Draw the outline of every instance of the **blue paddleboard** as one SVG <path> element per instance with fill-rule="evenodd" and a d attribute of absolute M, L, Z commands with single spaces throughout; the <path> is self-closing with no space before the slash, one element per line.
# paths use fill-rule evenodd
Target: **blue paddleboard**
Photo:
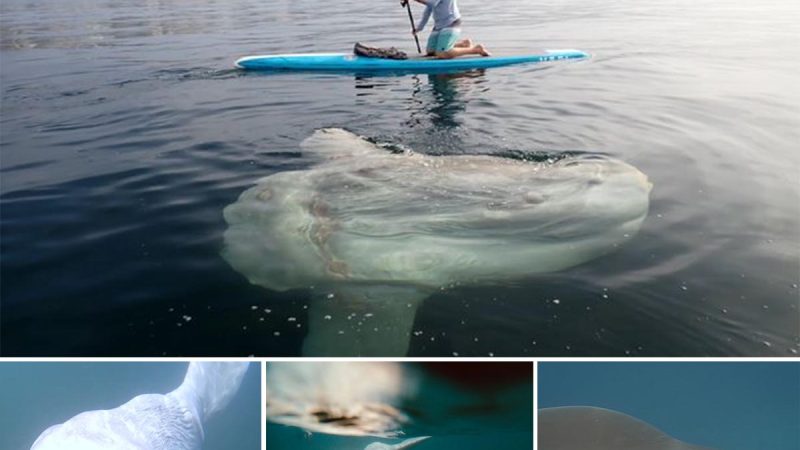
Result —
<path fill-rule="evenodd" d="M 247 56 L 239 59 L 234 63 L 237 68 L 248 70 L 281 71 L 335 71 L 358 72 L 420 72 L 481 69 L 527 63 L 534 63 L 572 59 L 583 59 L 589 57 L 587 53 L 577 50 L 547 50 L 543 53 L 538 54 L 514 56 L 466 57 L 445 60 L 441 59 L 417 57 L 404 60 L 399 60 L 365 57 L 342 53 L 326 53 Z"/>

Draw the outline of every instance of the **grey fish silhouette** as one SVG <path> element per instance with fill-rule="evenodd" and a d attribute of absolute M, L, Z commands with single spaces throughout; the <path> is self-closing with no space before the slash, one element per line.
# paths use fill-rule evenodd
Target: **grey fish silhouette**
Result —
<path fill-rule="evenodd" d="M 571 407 L 543 408 L 538 413 L 538 450 L 714 450 L 709 448 L 688 444 L 675 439 L 645 422 L 625 414 L 603 408 L 577 406 Z"/>

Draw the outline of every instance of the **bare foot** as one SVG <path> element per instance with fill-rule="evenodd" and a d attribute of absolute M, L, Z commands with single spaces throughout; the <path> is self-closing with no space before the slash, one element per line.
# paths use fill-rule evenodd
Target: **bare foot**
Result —
<path fill-rule="evenodd" d="M 476 50 L 480 53 L 479 54 L 485 57 L 487 57 L 491 56 L 491 53 L 487 51 L 485 47 L 484 46 L 479 44 L 479 45 L 476 46 Z"/>

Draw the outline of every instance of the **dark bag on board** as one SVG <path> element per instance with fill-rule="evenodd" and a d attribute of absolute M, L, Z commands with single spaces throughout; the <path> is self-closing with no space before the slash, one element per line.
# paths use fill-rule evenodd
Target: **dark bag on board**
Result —
<path fill-rule="evenodd" d="M 385 48 L 370 47 L 357 42 L 354 47 L 354 54 L 360 56 L 367 57 L 404 60 L 408 58 L 407 54 L 393 47 L 387 49 Z"/>

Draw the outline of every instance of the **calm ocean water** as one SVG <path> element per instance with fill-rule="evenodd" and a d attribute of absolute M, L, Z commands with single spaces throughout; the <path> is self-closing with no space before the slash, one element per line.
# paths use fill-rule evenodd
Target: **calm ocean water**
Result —
<path fill-rule="evenodd" d="M 244 74 L 231 69 L 233 60 L 247 54 L 348 50 L 355 41 L 413 49 L 405 13 L 395 1 L 104 1 L 4 0 L 0 5 L 0 83 L 2 87 L 0 129 L 0 224 L 2 260 L 2 353 L 6 355 L 297 355 L 306 332 L 308 292 L 278 293 L 251 285 L 219 256 L 226 224 L 221 211 L 261 176 L 302 167 L 298 143 L 318 127 L 335 126 L 432 154 L 498 154 L 578 150 L 607 154 L 636 166 L 653 181 L 650 213 L 640 233 L 612 254 L 558 273 L 533 276 L 509 286 L 451 288 L 428 299 L 418 311 L 410 348 L 411 355 L 795 355 L 800 349 L 799 293 L 800 273 L 800 92 L 796 82 L 799 52 L 796 43 L 800 4 L 794 0 L 650 1 L 461 1 L 465 32 L 499 54 L 516 54 L 542 48 L 577 48 L 593 53 L 591 61 L 553 65 L 508 67 L 451 80 L 433 76 L 376 77 L 300 74 Z"/>
<path fill-rule="evenodd" d="M 0 448 L 18 450 L 28 449 L 42 432 L 49 427 L 63 422 L 84 411 L 115 408 L 138 395 L 151 393 L 164 394 L 171 391 L 182 383 L 187 367 L 187 363 L 149 363 L 145 362 L 127 363 L 94 363 L 72 362 L 68 363 L 4 362 L 0 367 L 0 436 Z M 204 424 L 205 441 L 204 450 L 246 449 L 259 450 L 261 441 L 260 364 L 251 364 L 236 395 L 228 406 Z"/>
<path fill-rule="evenodd" d="M 748 450 L 752 449 L 795 450 L 800 448 L 800 431 L 797 426 L 800 416 L 800 363 L 640 363 L 540 363 L 538 371 L 538 404 L 540 408 L 563 406 L 595 406 L 619 411 L 645 421 L 674 437 L 692 444 L 707 446 L 722 450 Z"/>

